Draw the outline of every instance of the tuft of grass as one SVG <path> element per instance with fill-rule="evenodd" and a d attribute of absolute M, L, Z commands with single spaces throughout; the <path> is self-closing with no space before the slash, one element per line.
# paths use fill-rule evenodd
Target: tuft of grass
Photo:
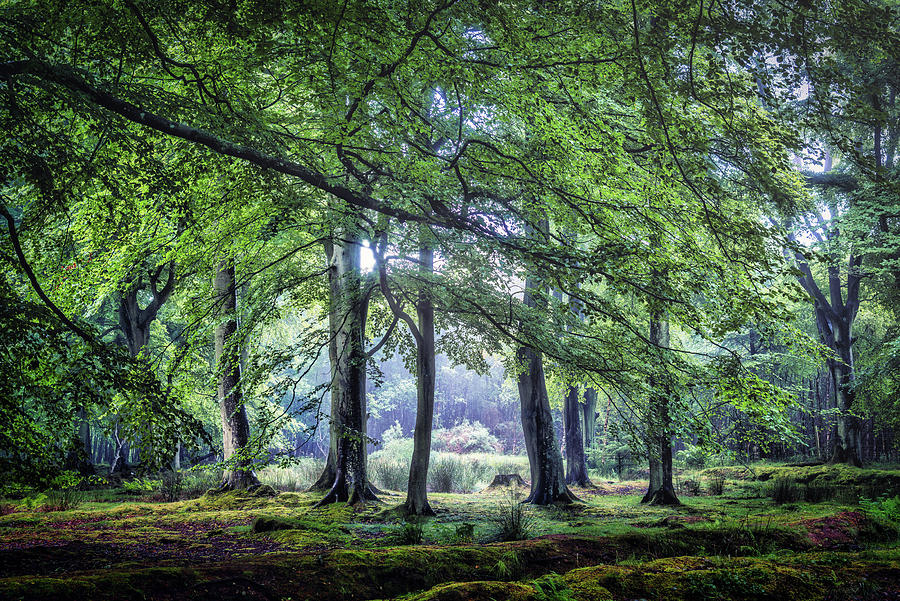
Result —
<path fill-rule="evenodd" d="M 712 473 L 707 480 L 707 489 L 710 495 L 715 496 L 721 496 L 724 491 L 725 483 L 726 479 L 724 475 L 719 473 Z"/>
<path fill-rule="evenodd" d="M 386 457 L 380 457 L 369 461 L 369 468 L 377 484 L 386 490 L 405 491 L 408 483 L 409 469 L 409 464 L 399 460 L 393 459 Z"/>
<path fill-rule="evenodd" d="M 394 533 L 394 537 L 398 544 L 403 545 L 418 545 L 422 543 L 424 539 L 424 520 L 411 516 L 406 522 L 400 525 Z"/>
<path fill-rule="evenodd" d="M 511 541 L 524 540 L 531 537 L 535 524 L 535 520 L 530 511 L 520 500 L 519 496 L 511 492 L 506 498 L 498 503 L 496 513 L 490 518 L 496 527 L 499 540 L 504 541 Z"/>

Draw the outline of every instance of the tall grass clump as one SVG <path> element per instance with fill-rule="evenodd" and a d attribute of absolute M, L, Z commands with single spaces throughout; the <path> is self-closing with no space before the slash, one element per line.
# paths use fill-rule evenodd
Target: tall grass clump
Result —
<path fill-rule="evenodd" d="M 797 483 L 790 479 L 780 478 L 773 483 L 770 495 L 774 503 L 778 505 L 800 501 L 803 493 Z"/>
<path fill-rule="evenodd" d="M 384 489 L 398 491 L 403 491 L 407 488 L 409 473 L 409 464 L 403 461 L 386 457 L 379 457 L 369 461 L 369 470 L 377 484 Z"/>
<path fill-rule="evenodd" d="M 283 492 L 297 492 L 304 491 L 315 482 L 320 474 L 324 464 L 321 460 L 309 457 L 300 457 L 292 460 L 291 464 L 283 467 L 270 466 L 257 471 L 257 476 L 262 484 L 268 485 Z"/>
<path fill-rule="evenodd" d="M 534 519 L 527 507 L 520 500 L 519 496 L 511 492 L 506 498 L 498 503 L 496 511 L 491 519 L 497 530 L 497 538 L 502 541 L 511 541 L 524 540 L 531 537 L 535 523 Z"/>
<path fill-rule="evenodd" d="M 446 493 L 457 491 L 461 488 L 461 481 L 464 475 L 464 468 L 462 460 L 459 457 L 452 454 L 439 454 L 433 460 L 429 469 L 428 476 L 428 480 L 430 487 L 433 492 Z"/>

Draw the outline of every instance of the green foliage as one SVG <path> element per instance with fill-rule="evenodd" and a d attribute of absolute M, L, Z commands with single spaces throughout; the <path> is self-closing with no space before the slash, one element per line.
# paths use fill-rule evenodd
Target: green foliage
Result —
<path fill-rule="evenodd" d="M 496 511 L 491 517 L 497 532 L 497 538 L 502 541 L 509 541 L 524 540 L 532 536 L 535 526 L 535 518 L 525 504 L 521 502 L 521 497 L 511 491 L 505 498 L 497 504 Z"/>
<path fill-rule="evenodd" d="M 889 523 L 893 524 L 894 528 L 900 533 L 900 495 L 890 496 L 885 494 L 876 499 L 862 498 L 858 501 L 860 505 L 866 513 L 878 519 L 887 521 Z"/>
<path fill-rule="evenodd" d="M 422 543 L 424 538 L 424 532 L 425 520 L 420 519 L 413 516 L 397 527 L 395 534 L 395 538 L 398 544 L 405 545 L 417 545 Z"/>
<path fill-rule="evenodd" d="M 162 485 L 162 481 L 142 477 L 138 477 L 131 480 L 126 480 L 122 482 L 122 488 L 125 493 L 133 495 L 143 495 L 152 492 Z"/>
<path fill-rule="evenodd" d="M 500 444 L 496 437 L 491 434 L 484 425 L 477 421 L 470 422 L 464 419 L 460 424 L 448 429 L 436 429 L 432 435 L 432 448 L 437 451 L 461 454 L 484 452 L 490 453 L 500 451 Z"/>
<path fill-rule="evenodd" d="M 573 601 L 575 598 L 572 591 L 564 580 L 559 574 L 551 573 L 534 580 L 530 584 L 535 588 L 535 597 L 536 601 Z"/>

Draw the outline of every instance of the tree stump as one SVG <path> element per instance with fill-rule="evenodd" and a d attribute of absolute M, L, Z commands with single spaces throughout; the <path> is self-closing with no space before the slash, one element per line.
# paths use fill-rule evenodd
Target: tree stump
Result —
<path fill-rule="evenodd" d="M 519 474 L 514 473 L 512 474 L 497 474 L 488 487 L 488 489 L 500 488 L 504 488 L 512 486 L 517 486 L 528 487 L 529 485 Z"/>

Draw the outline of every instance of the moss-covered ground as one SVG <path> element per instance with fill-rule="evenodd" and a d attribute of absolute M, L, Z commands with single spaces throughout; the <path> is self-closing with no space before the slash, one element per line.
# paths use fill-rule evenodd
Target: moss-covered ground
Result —
<path fill-rule="evenodd" d="M 511 490 L 493 490 L 470 494 L 429 494 L 437 516 L 421 523 L 403 523 L 389 509 L 403 499 L 400 493 L 385 491 L 381 502 L 355 508 L 340 504 L 315 509 L 318 494 L 287 492 L 276 495 L 227 493 L 168 503 L 97 490 L 76 507 L 63 512 L 12 500 L 2 501 L 0 520 L 0 599 L 406 599 L 583 600 L 826 599 L 830 601 L 900 599 L 900 547 L 896 506 L 867 500 L 874 492 L 896 494 L 900 471 L 825 467 L 758 466 L 751 471 L 741 468 L 716 468 L 692 475 L 706 492 L 708 480 L 726 477 L 722 495 L 682 496 L 682 507 L 647 507 L 639 503 L 645 482 L 601 482 L 595 489 L 576 489 L 582 502 L 569 507 L 525 508 L 525 540 L 501 541 L 496 519 L 510 513 Z M 773 500 L 774 482 L 785 488 L 788 499 Z"/>

